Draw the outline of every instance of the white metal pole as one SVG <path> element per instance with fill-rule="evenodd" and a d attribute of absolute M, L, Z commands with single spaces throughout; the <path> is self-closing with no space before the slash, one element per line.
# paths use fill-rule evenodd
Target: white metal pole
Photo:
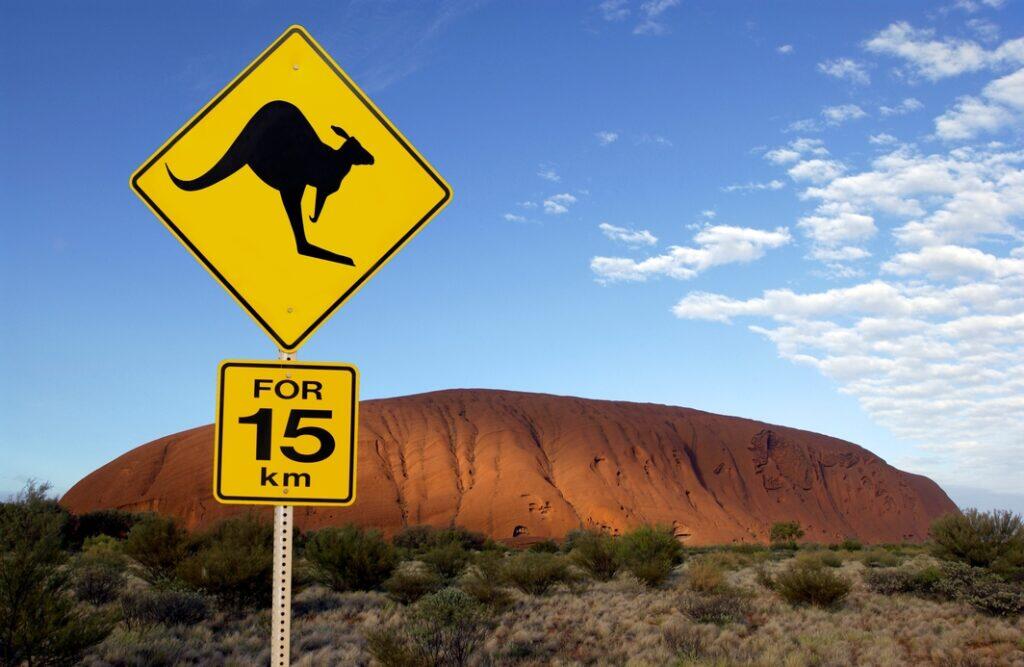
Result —
<path fill-rule="evenodd" d="M 289 505 L 277 505 L 274 514 L 274 531 L 271 626 L 272 631 L 270 664 L 274 667 L 288 667 L 290 663 L 290 631 L 291 607 L 293 507 Z M 279 355 L 279 360 L 295 360 L 295 355 L 281 351 Z"/>

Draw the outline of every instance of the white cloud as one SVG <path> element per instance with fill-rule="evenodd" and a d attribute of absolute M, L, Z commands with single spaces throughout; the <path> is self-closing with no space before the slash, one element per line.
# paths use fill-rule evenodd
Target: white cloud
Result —
<path fill-rule="evenodd" d="M 883 146 L 898 143 L 898 139 L 890 134 L 884 133 L 881 133 L 869 136 L 868 141 L 873 145 Z"/>
<path fill-rule="evenodd" d="M 981 133 L 993 133 L 1016 123 L 1024 109 L 1024 67 L 1013 73 L 995 80 L 986 85 L 982 92 L 983 99 L 972 96 L 965 96 L 958 99 L 954 107 L 935 119 L 936 135 L 947 141 L 971 139 Z"/>
<path fill-rule="evenodd" d="M 604 0 L 598 4 L 598 8 L 603 18 L 607 21 L 621 21 L 627 18 L 632 13 L 628 6 L 628 0 Z"/>
<path fill-rule="evenodd" d="M 963 10 L 969 13 L 973 13 L 979 11 L 982 7 L 982 5 L 995 9 L 1001 8 L 1005 2 L 1005 0 L 957 0 L 952 7 Z"/>
<path fill-rule="evenodd" d="M 634 34 L 647 35 L 660 35 L 666 33 L 667 29 L 661 19 L 662 15 L 668 10 L 680 4 L 680 0 L 645 0 L 640 6 L 640 13 L 643 19 L 633 30 Z"/>
<path fill-rule="evenodd" d="M 815 119 L 801 119 L 791 122 L 787 127 L 785 131 L 790 132 L 817 132 L 822 129 L 819 124 Z"/>
<path fill-rule="evenodd" d="M 552 182 L 561 182 L 561 177 L 553 167 L 541 165 L 537 173 L 538 176 L 543 179 Z"/>
<path fill-rule="evenodd" d="M 701 216 L 708 219 L 714 219 L 717 215 L 717 211 L 710 209 L 705 210 L 701 211 Z"/>
<path fill-rule="evenodd" d="M 1000 32 L 999 26 L 988 20 L 979 18 L 975 18 L 967 21 L 968 26 L 982 41 L 991 43 L 998 40 Z"/>
<path fill-rule="evenodd" d="M 606 223 L 600 223 L 599 228 L 605 236 L 615 241 L 618 241 L 630 246 L 641 246 L 646 245 L 651 246 L 657 244 L 657 238 L 649 230 L 636 230 L 620 227 Z"/>
<path fill-rule="evenodd" d="M 636 140 L 637 145 L 652 144 L 665 147 L 672 147 L 673 145 L 672 141 L 662 135 L 642 134 Z"/>
<path fill-rule="evenodd" d="M 559 215 L 567 213 L 570 206 L 577 202 L 577 198 L 573 195 L 569 193 L 561 193 L 550 196 L 543 201 L 543 209 L 546 214 Z"/>
<path fill-rule="evenodd" d="M 863 64 L 849 58 L 839 58 L 837 59 L 827 60 L 818 64 L 818 69 L 823 73 L 835 78 L 848 80 L 855 84 L 862 85 L 866 85 L 870 83 L 870 77 Z"/>
<path fill-rule="evenodd" d="M 912 67 L 915 74 L 933 81 L 987 68 L 1024 62 L 1024 37 L 1008 41 L 991 51 L 973 41 L 953 38 L 936 39 L 933 30 L 913 28 L 908 22 L 898 22 L 890 25 L 865 43 L 865 48 L 870 52 L 894 56 L 903 59 Z"/>
<path fill-rule="evenodd" d="M 772 191 L 779 190 L 785 187 L 785 182 L 776 179 L 766 182 L 750 182 L 743 184 L 733 184 L 720 188 L 724 192 L 745 192 L 770 190 Z"/>
<path fill-rule="evenodd" d="M 539 206 L 536 202 L 527 200 L 523 201 L 517 203 L 518 206 L 525 209 L 535 209 Z"/>
<path fill-rule="evenodd" d="M 600 131 L 595 134 L 598 141 L 601 146 L 606 146 L 618 140 L 619 136 L 618 132 L 608 131 Z"/>
<path fill-rule="evenodd" d="M 797 138 L 790 142 L 786 146 L 775 148 L 764 153 L 764 158 L 774 164 L 780 165 L 795 162 L 805 155 L 818 156 L 828 155 L 828 151 L 824 146 L 822 140 L 811 138 Z"/>
<path fill-rule="evenodd" d="M 903 100 L 895 106 L 880 106 L 879 111 L 882 116 L 904 115 L 922 109 L 923 105 L 917 98 L 910 97 Z"/>
<path fill-rule="evenodd" d="M 784 44 L 777 47 L 776 50 L 779 54 L 788 55 L 793 53 L 794 49 L 793 45 L 789 44 Z"/>
<path fill-rule="evenodd" d="M 872 216 L 857 212 L 851 206 L 833 203 L 818 207 L 816 214 L 802 217 L 797 224 L 817 245 L 829 248 L 866 240 L 874 236 L 877 230 Z"/>
<path fill-rule="evenodd" d="M 503 217 L 506 221 L 515 222 L 524 222 L 528 219 L 521 215 L 510 213 L 505 213 Z"/>
<path fill-rule="evenodd" d="M 883 272 L 901 276 L 923 275 L 929 278 L 943 280 L 971 280 L 980 276 L 991 279 L 1024 278 L 1024 259 L 1014 258 L 1000 258 L 975 248 L 951 245 L 925 247 L 918 251 L 898 254 L 881 266 Z"/>
<path fill-rule="evenodd" d="M 816 158 L 802 161 L 790 168 L 787 173 L 796 181 L 809 181 L 816 184 L 823 183 L 830 181 L 844 173 L 845 167 L 842 163 L 832 160 Z"/>
<path fill-rule="evenodd" d="M 712 267 L 726 264 L 751 262 L 764 256 L 767 251 L 790 243 L 791 237 L 787 229 L 779 228 L 771 231 L 725 225 L 703 227 L 694 237 L 695 247 L 671 246 L 666 253 L 639 261 L 621 257 L 594 257 L 591 262 L 591 268 L 600 282 L 634 281 L 641 282 L 651 277 L 665 276 L 681 280 L 687 280 Z"/>
<path fill-rule="evenodd" d="M 824 107 L 821 113 L 829 125 L 839 125 L 849 120 L 854 120 L 862 118 L 867 115 L 862 108 L 854 104 L 845 104 L 843 105 Z"/>
<path fill-rule="evenodd" d="M 872 419 L 937 457 L 937 466 L 920 471 L 1004 489 L 1019 488 L 1019 462 L 1024 442 L 1024 281 L 988 281 L 995 258 L 954 251 L 941 262 L 938 255 L 919 261 L 904 257 L 893 264 L 898 270 L 925 274 L 975 267 L 975 281 L 954 286 L 877 280 L 822 292 L 796 293 L 788 289 L 768 290 L 759 297 L 739 301 L 720 294 L 693 292 L 679 301 L 672 310 L 677 317 L 727 323 L 740 318 L 755 320 L 750 329 L 773 343 L 783 358 L 812 367 L 838 383 L 842 392 L 854 396 Z"/>

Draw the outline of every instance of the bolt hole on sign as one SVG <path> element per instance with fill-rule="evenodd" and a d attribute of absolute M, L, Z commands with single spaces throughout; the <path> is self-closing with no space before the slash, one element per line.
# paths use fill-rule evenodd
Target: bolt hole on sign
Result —
<path fill-rule="evenodd" d="M 213 488 L 215 500 L 228 504 L 351 505 L 355 500 L 358 406 L 358 369 L 350 364 L 283 361 L 226 360 L 219 367 L 215 431 Z"/>
<path fill-rule="evenodd" d="M 284 351 L 294 351 L 450 201 L 451 189 L 426 160 L 302 27 L 292 26 L 153 154 L 131 177 L 131 187 L 161 221 Z"/>

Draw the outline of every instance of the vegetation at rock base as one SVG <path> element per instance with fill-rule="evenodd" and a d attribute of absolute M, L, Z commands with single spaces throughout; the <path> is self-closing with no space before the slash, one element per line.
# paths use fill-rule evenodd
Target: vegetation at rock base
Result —
<path fill-rule="evenodd" d="M 595 531 L 574 531 L 560 545 L 543 542 L 519 552 L 462 529 L 413 527 L 388 540 L 375 531 L 346 526 L 296 536 L 297 558 L 293 608 L 293 658 L 310 664 L 455 665 L 624 664 L 848 664 L 850 655 L 869 665 L 1024 664 L 1024 585 L 1020 577 L 1019 517 L 1010 513 L 966 513 L 937 520 L 931 545 L 863 545 L 851 539 L 830 546 L 800 543 L 791 530 L 772 548 L 762 545 L 683 548 L 668 529 L 644 526 L 618 537 Z M 0 664 L 82 664 L 92 666 L 182 664 L 252 664 L 267 662 L 270 526 L 247 515 L 190 535 L 174 522 L 151 515 L 97 514 L 86 520 L 66 515 L 40 486 L 33 485 L 0 507 Z"/>

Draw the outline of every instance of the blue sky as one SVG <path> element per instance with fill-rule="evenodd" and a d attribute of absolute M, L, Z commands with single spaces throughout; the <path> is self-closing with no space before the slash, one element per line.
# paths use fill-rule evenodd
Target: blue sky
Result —
<path fill-rule="evenodd" d="M 129 192 L 127 178 L 145 157 L 293 22 L 305 25 L 450 182 L 456 195 L 451 206 L 301 349 L 302 359 L 355 361 L 361 368 L 364 399 L 455 387 L 489 387 L 681 405 L 809 429 L 860 443 L 900 468 L 931 475 L 961 503 L 1024 508 L 1020 462 L 1024 441 L 1024 19 L 1019 0 L 964 0 L 941 3 L 767 3 L 610 0 L 603 2 L 102 3 L 90 6 L 25 3 L 5 10 L 12 30 L 0 46 L 0 185 L 3 372 L 8 381 L 0 392 L 0 491 L 15 490 L 29 477 L 51 480 L 58 490 L 139 443 L 213 420 L 215 366 L 223 358 L 271 358 L 276 351 L 265 336 Z"/>

